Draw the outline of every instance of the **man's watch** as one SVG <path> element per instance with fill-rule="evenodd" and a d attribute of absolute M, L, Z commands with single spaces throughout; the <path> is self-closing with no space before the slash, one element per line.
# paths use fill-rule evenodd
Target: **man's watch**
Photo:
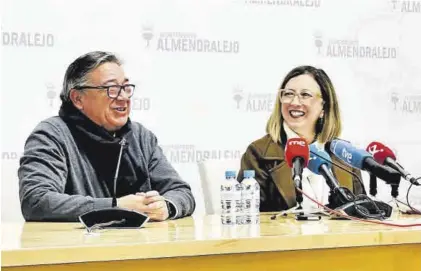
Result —
<path fill-rule="evenodd" d="M 166 203 L 168 211 L 169 216 L 168 217 L 169 219 L 174 217 L 176 213 L 176 211 L 174 205 L 172 204 L 168 201 L 166 201 Z"/>

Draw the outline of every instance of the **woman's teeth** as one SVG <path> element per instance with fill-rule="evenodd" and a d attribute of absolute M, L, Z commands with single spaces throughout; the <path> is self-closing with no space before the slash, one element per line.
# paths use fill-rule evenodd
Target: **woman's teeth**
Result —
<path fill-rule="evenodd" d="M 291 110 L 290 113 L 291 116 L 296 118 L 299 117 L 304 116 L 305 113 L 301 111 Z"/>

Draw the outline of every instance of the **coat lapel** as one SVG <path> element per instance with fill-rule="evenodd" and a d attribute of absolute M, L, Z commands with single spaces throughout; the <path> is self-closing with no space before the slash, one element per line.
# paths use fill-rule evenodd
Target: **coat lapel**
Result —
<path fill-rule="evenodd" d="M 296 197 L 295 188 L 292 179 L 292 169 L 289 168 L 285 160 L 284 151 L 280 145 L 274 142 L 269 138 L 268 139 L 263 158 L 269 163 L 272 163 L 274 166 L 269 169 L 269 171 L 272 180 L 275 184 L 279 192 L 284 199 L 289 208 L 295 207 L 296 203 Z"/>
<path fill-rule="evenodd" d="M 295 187 L 293 183 L 292 176 L 292 170 L 290 169 L 285 161 L 283 161 L 278 167 L 271 171 L 271 178 L 275 184 L 278 189 L 279 193 L 281 194 L 285 201 L 288 206 L 288 209 L 293 207 L 297 204 L 296 199 Z"/>

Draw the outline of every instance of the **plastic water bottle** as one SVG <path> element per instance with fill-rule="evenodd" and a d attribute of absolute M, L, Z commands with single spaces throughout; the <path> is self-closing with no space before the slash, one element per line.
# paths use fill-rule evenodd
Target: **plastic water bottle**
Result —
<path fill-rule="evenodd" d="M 221 184 L 220 188 L 221 198 L 221 220 L 222 224 L 229 225 L 233 225 L 238 224 L 238 221 L 241 217 L 241 208 L 242 204 L 241 199 L 241 186 L 236 179 L 236 171 L 225 171 L 225 179 Z"/>
<path fill-rule="evenodd" d="M 255 170 L 244 170 L 244 178 L 241 183 L 242 189 L 242 202 L 243 224 L 260 224 L 260 187 L 258 183 L 255 179 Z"/>
<path fill-rule="evenodd" d="M 242 186 L 235 177 L 234 179 L 235 183 L 234 188 L 234 196 L 235 208 L 235 212 L 236 224 L 239 225 L 243 224 L 243 216 L 242 205 L 243 207 L 242 200 Z"/>

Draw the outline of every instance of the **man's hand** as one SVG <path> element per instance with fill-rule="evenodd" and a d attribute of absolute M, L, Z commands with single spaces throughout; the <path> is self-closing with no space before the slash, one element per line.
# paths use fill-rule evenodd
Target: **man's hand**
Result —
<path fill-rule="evenodd" d="M 134 194 L 125 196 L 122 197 L 117 199 L 117 207 L 132 210 L 143 213 L 147 213 L 148 207 L 145 203 L 145 199 L 146 199 L 145 195 L 137 195 L 139 194 L 133 195 Z"/>
<path fill-rule="evenodd" d="M 147 214 L 150 218 L 152 220 L 158 221 L 162 221 L 166 220 L 169 216 L 169 212 L 166 201 L 165 201 L 164 197 L 160 196 L 159 192 L 155 191 L 148 191 L 147 193 L 141 192 L 135 194 L 137 195 L 128 195 L 117 199 L 117 207 L 123 208 L 136 211 Z"/>
<path fill-rule="evenodd" d="M 162 221 L 166 220 L 169 216 L 169 211 L 167 207 L 167 204 L 164 198 L 165 197 L 160 196 L 159 192 L 155 191 L 149 191 L 146 193 L 137 193 L 136 195 L 145 197 L 144 202 L 148 209 L 144 212 L 149 216 L 151 220 Z"/>

